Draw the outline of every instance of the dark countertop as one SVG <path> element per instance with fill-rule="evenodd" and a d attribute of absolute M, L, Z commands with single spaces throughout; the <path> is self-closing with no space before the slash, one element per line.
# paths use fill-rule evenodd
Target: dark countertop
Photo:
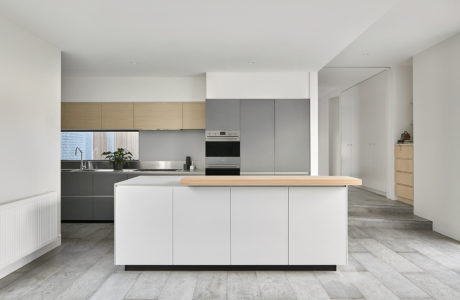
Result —
<path fill-rule="evenodd" d="M 145 171 L 129 169 L 120 170 L 106 169 L 96 169 L 92 171 L 76 169 L 62 169 L 61 172 L 64 173 L 76 173 L 99 174 L 123 174 L 146 175 L 163 175 L 161 176 L 168 175 L 187 175 L 191 176 L 196 175 L 205 175 L 205 171 L 203 170 L 185 171 L 187 170 L 167 171 Z"/>

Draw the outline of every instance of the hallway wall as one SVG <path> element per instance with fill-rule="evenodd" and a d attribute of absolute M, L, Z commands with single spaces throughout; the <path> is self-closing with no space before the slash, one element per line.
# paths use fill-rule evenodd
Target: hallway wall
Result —
<path fill-rule="evenodd" d="M 386 120 L 387 114 L 385 110 L 387 104 L 388 92 L 387 90 L 389 71 L 384 71 L 357 85 L 347 90 L 340 95 L 340 124 L 341 146 L 341 174 L 357 177 L 363 179 L 363 186 L 377 192 L 386 193 L 386 145 L 387 141 L 386 132 Z"/>
<path fill-rule="evenodd" d="M 413 62 L 414 78 L 414 163 L 415 214 L 433 220 L 434 230 L 453 238 L 460 240 L 460 137 L 460 44 L 460 34 L 414 56 Z"/>

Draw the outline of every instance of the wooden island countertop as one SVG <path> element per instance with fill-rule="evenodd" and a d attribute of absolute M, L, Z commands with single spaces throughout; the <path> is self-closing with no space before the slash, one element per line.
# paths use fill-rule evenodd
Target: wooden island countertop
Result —
<path fill-rule="evenodd" d="M 181 178 L 180 183 L 183 186 L 338 186 L 359 185 L 363 184 L 361 179 L 347 176 L 188 176 Z"/>

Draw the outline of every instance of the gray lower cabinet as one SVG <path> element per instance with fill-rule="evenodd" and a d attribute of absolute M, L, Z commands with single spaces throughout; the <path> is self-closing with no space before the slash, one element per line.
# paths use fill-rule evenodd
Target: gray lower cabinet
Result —
<path fill-rule="evenodd" d="M 61 196 L 61 219 L 64 221 L 85 221 L 85 220 L 89 221 L 93 220 L 93 201 L 92 197 L 88 196 Z"/>
<path fill-rule="evenodd" d="M 294 100 L 286 99 L 275 100 L 275 124 L 274 128 L 275 132 L 275 172 L 310 172 L 310 104 L 308 99 L 296 99 Z"/>
<path fill-rule="evenodd" d="M 231 99 L 221 100 L 206 99 L 206 130 L 240 130 L 240 100 Z"/>
<path fill-rule="evenodd" d="M 104 173 L 61 172 L 61 219 L 64 221 L 114 221 L 114 184 L 121 181 L 128 179 L 128 174 Z"/>
<path fill-rule="evenodd" d="M 75 173 L 61 172 L 61 192 L 62 196 L 92 196 L 92 174 L 82 173 Z"/>
<path fill-rule="evenodd" d="M 93 197 L 93 219 L 96 220 L 114 220 L 114 197 L 100 196 L 95 196 L 97 197 Z"/>
<path fill-rule="evenodd" d="M 275 137 L 274 133 L 275 113 L 274 100 L 243 100 L 241 103 L 241 143 L 240 147 L 241 153 L 241 172 L 274 172 L 274 150 Z"/>
<path fill-rule="evenodd" d="M 92 174 L 93 186 L 93 190 L 92 195 L 99 196 L 103 196 L 114 195 L 114 184 L 121 181 L 128 179 L 128 174 L 122 174 L 106 173 L 100 172 L 102 173 L 98 173 Z"/>

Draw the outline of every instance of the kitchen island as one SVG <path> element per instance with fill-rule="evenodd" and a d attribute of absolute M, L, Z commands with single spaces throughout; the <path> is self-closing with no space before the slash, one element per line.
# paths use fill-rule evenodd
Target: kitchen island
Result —
<path fill-rule="evenodd" d="M 154 177 L 140 176 L 115 184 L 115 265 L 125 265 L 127 270 L 142 269 L 312 269 L 335 270 L 336 265 L 347 264 L 347 249 L 348 185 L 361 185 L 361 180 L 352 177 L 308 176 L 158 176 Z"/>

